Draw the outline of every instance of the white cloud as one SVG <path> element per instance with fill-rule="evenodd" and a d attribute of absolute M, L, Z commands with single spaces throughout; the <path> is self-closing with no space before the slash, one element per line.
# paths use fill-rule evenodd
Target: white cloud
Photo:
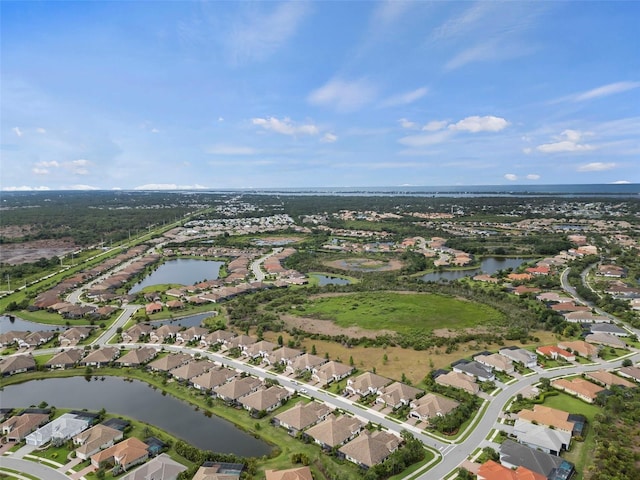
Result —
<path fill-rule="evenodd" d="M 422 129 L 424 131 L 436 131 L 440 130 L 444 128 L 448 125 L 448 121 L 445 120 L 441 121 L 434 120 L 427 123 Z"/>
<path fill-rule="evenodd" d="M 21 131 L 19 127 L 14 127 L 12 130 L 15 135 L 19 137 L 21 137 L 23 136 L 23 132 Z"/>
<path fill-rule="evenodd" d="M 81 184 L 77 184 L 75 185 L 70 186 L 66 189 L 71 190 L 77 190 L 81 191 L 92 190 L 98 190 L 98 188 L 93 186 Z"/>
<path fill-rule="evenodd" d="M 467 131 L 473 133 L 488 131 L 489 132 L 497 132 L 502 130 L 510 124 L 503 118 L 492 116 L 470 116 L 454 124 L 449 125 L 449 129 L 463 131 Z"/>
<path fill-rule="evenodd" d="M 433 31 L 431 35 L 431 40 L 443 40 L 456 37 L 466 33 L 472 29 L 488 13 L 491 8 L 491 2 L 478 2 L 456 17 L 450 19 Z"/>
<path fill-rule="evenodd" d="M 250 12 L 244 21 L 231 26 L 231 31 L 226 37 L 228 47 L 231 51 L 234 62 L 239 63 L 252 60 L 264 60 L 273 54 L 288 42 L 295 34 L 302 22 L 310 11 L 312 3 L 299 1 L 278 3 L 272 12 L 266 12 L 257 9 Z M 266 2 L 260 5 L 273 5 L 272 3 Z"/>
<path fill-rule="evenodd" d="M 36 163 L 36 167 L 47 168 L 55 168 L 60 167 L 60 165 L 57 161 L 53 160 L 55 161 L 43 161 Z"/>
<path fill-rule="evenodd" d="M 338 138 L 335 134 L 329 133 L 325 133 L 325 134 L 321 139 L 320 141 L 323 143 L 333 143 L 337 141 L 339 139 Z"/>
<path fill-rule="evenodd" d="M 418 127 L 417 123 L 411 121 L 405 118 L 402 118 L 398 120 L 398 121 L 401 127 L 407 129 L 415 129 Z"/>
<path fill-rule="evenodd" d="M 540 179 L 541 176 L 538 174 L 527 174 L 526 177 L 529 180 L 536 180 Z"/>
<path fill-rule="evenodd" d="M 45 186 L 39 186 L 35 187 L 27 186 L 10 186 L 8 187 L 3 187 L 2 190 L 5 191 L 49 191 L 50 189 L 49 187 Z"/>
<path fill-rule="evenodd" d="M 595 147 L 591 145 L 583 143 L 579 143 L 584 136 L 589 134 L 575 130 L 567 129 L 562 132 L 559 136 L 553 138 L 557 141 L 549 143 L 543 144 L 536 147 L 537 150 L 546 153 L 573 152 L 583 152 L 595 150 Z"/>
<path fill-rule="evenodd" d="M 45 175 L 49 174 L 49 170 L 44 168 L 41 168 L 35 167 L 32 169 L 32 173 L 36 175 Z"/>
<path fill-rule="evenodd" d="M 210 147 L 205 150 L 206 153 L 216 155 L 252 155 L 258 152 L 254 148 L 245 146 L 241 146 L 224 144 L 217 144 Z"/>
<path fill-rule="evenodd" d="M 90 173 L 87 167 L 91 164 L 88 160 L 84 159 L 79 159 L 64 163 L 64 167 L 70 170 L 73 174 L 80 175 L 86 175 Z"/>
<path fill-rule="evenodd" d="M 518 178 L 518 176 L 514 174 L 508 173 L 504 175 L 504 178 L 509 181 L 516 181 Z"/>
<path fill-rule="evenodd" d="M 38 128 L 36 129 L 37 133 L 44 134 L 46 134 L 46 130 L 43 128 Z"/>
<path fill-rule="evenodd" d="M 369 103 L 374 99 L 377 93 L 377 89 L 368 81 L 364 79 L 350 81 L 346 81 L 338 79 L 332 79 L 324 85 L 310 93 L 307 100 L 313 105 L 326 106 L 334 108 L 340 112 L 348 112 L 357 110 Z"/>
<path fill-rule="evenodd" d="M 453 134 L 450 130 L 442 130 L 442 131 L 430 134 L 414 135 L 404 137 L 399 140 L 399 143 L 411 147 L 421 147 L 438 144 L 443 142 L 449 139 Z"/>
<path fill-rule="evenodd" d="M 584 92 L 575 96 L 574 101 L 584 101 L 620 93 L 640 87 L 640 82 L 623 81 L 609 84 Z"/>
<path fill-rule="evenodd" d="M 274 117 L 270 117 L 266 118 L 253 118 L 252 121 L 253 124 L 261 127 L 266 130 L 273 131 L 285 135 L 319 135 L 319 130 L 316 125 L 310 124 L 297 125 L 293 124 L 289 118 L 285 117 L 284 119 L 280 120 Z"/>
<path fill-rule="evenodd" d="M 620 180 L 616 181 L 610 183 L 612 184 L 631 184 L 632 182 L 625 180 Z"/>
<path fill-rule="evenodd" d="M 134 190 L 191 190 L 206 189 L 207 187 L 198 184 L 192 185 L 165 184 L 164 184 L 147 184 L 134 187 Z"/>
<path fill-rule="evenodd" d="M 381 106 L 385 107 L 400 106 L 410 104 L 418 100 L 423 97 L 428 93 L 429 89 L 426 87 L 420 87 L 420 88 L 407 92 L 395 95 L 388 98 L 381 103 Z"/>
<path fill-rule="evenodd" d="M 616 164 L 612 162 L 605 163 L 603 162 L 593 162 L 591 163 L 585 164 L 578 167 L 577 170 L 579 172 L 586 172 L 603 171 L 610 170 L 616 167 Z"/>

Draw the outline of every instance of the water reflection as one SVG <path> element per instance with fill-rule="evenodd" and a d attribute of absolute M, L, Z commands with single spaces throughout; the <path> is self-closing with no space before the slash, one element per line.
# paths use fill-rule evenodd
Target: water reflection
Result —
<path fill-rule="evenodd" d="M 475 269 L 437 272 L 426 274 L 420 278 L 426 282 L 435 282 L 447 280 L 451 281 L 470 276 L 474 276 L 483 273 L 491 275 L 500 270 L 511 268 L 516 268 L 529 259 L 514 257 L 505 258 L 497 257 L 487 257 L 481 261 L 480 267 Z"/>
<path fill-rule="evenodd" d="M 150 275 L 134 286 L 128 293 L 133 294 L 148 286 L 164 284 L 170 284 L 191 285 L 205 280 L 214 280 L 219 278 L 220 267 L 225 263 L 221 261 L 190 259 L 177 259 L 168 261 L 162 265 Z"/>

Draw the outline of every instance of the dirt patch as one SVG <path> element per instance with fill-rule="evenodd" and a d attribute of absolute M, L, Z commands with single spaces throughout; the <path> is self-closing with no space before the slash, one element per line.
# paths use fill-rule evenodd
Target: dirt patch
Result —
<path fill-rule="evenodd" d="M 404 265 L 401 261 L 393 259 L 386 261 L 363 258 L 352 258 L 348 259 L 344 259 L 327 262 L 324 264 L 330 267 L 345 271 L 373 272 L 392 271 L 400 270 Z"/>
<path fill-rule="evenodd" d="M 333 336 L 343 335 L 352 338 L 359 338 L 363 337 L 372 339 L 380 335 L 391 334 L 396 333 L 388 330 L 366 330 L 356 326 L 350 327 L 340 327 L 330 320 L 324 320 L 288 315 L 280 315 L 288 329 L 295 328 L 313 334 L 317 334 Z"/>
<path fill-rule="evenodd" d="M 59 239 L 55 240 L 38 240 L 13 244 L 3 244 L 0 256 L 0 262 L 12 265 L 35 262 L 41 258 L 49 259 L 55 256 L 64 256 L 78 249 L 71 239 Z"/>

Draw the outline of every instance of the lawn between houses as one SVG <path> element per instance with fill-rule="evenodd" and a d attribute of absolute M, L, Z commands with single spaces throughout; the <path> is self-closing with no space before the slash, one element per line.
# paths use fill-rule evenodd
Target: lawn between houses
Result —
<path fill-rule="evenodd" d="M 271 426 L 271 418 L 284 409 L 288 409 L 298 398 L 292 399 L 284 406 L 261 419 L 252 418 L 245 410 L 227 407 L 223 402 L 215 400 L 211 401 L 209 396 L 204 395 L 197 390 L 180 384 L 174 381 L 164 382 L 164 377 L 138 369 L 107 367 L 93 370 L 95 376 L 117 376 L 139 380 L 147 383 L 155 389 L 160 389 L 162 393 L 171 395 L 192 405 L 206 415 L 215 415 L 233 423 L 239 428 L 270 444 L 278 446 L 270 457 L 260 457 L 258 470 L 291 468 L 293 455 L 301 454 L 308 459 L 315 478 L 326 479 L 356 480 L 362 477 L 362 472 L 357 466 L 345 460 L 339 460 L 323 452 L 314 444 L 307 444 L 288 435 L 284 429 Z M 0 388 L 16 383 L 47 378 L 59 378 L 84 375 L 85 369 L 75 368 L 75 369 L 25 373 L 2 379 Z M 420 465 L 426 464 L 434 458 L 434 454 L 425 448 L 425 459 Z M 174 459 L 189 466 L 189 463 L 174 453 Z M 145 426 L 143 422 L 137 422 Z"/>
<path fill-rule="evenodd" d="M 416 293 L 374 292 L 376 293 L 358 293 L 310 298 L 308 302 L 291 311 L 294 315 L 312 317 L 332 321 L 342 327 L 356 326 L 369 330 L 388 330 L 400 333 L 410 333 L 418 330 L 429 331 L 436 329 L 447 328 L 456 330 L 481 326 L 501 325 L 505 316 L 493 308 L 482 304 L 438 294 Z"/>

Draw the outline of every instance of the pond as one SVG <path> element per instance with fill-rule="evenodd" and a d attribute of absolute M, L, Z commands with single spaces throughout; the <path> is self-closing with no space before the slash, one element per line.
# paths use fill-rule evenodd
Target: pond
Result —
<path fill-rule="evenodd" d="M 0 333 L 5 333 L 11 331 L 28 331 L 32 332 L 41 331 L 49 331 L 59 329 L 63 329 L 67 328 L 63 326 L 43 324 L 27 321 L 14 316 L 2 315 L 0 318 Z"/>
<path fill-rule="evenodd" d="M 456 270 L 430 273 L 421 277 L 421 280 L 426 282 L 451 281 L 470 276 L 474 276 L 483 273 L 491 275 L 500 270 L 511 268 L 515 269 L 523 263 L 531 259 L 515 257 L 487 257 L 482 260 L 479 268 L 466 270 Z"/>
<path fill-rule="evenodd" d="M 149 322 L 144 322 L 157 328 L 163 325 L 175 325 L 188 328 L 195 326 L 201 326 L 203 320 L 214 315 L 214 312 L 207 312 L 175 319 L 161 320 Z"/>
<path fill-rule="evenodd" d="M 200 282 L 204 280 L 214 280 L 219 278 L 219 272 L 221 267 L 225 262 L 219 261 L 190 259 L 178 259 L 168 261 L 163 264 L 150 275 L 134 286 L 130 289 L 129 294 L 133 294 L 148 286 L 163 284 L 169 284 L 192 285 Z"/>
<path fill-rule="evenodd" d="M 352 284 L 350 280 L 340 277 L 326 275 L 320 274 L 311 274 L 310 277 L 318 280 L 318 286 L 335 285 L 345 285 Z"/>
<path fill-rule="evenodd" d="M 42 401 L 59 408 L 84 409 L 96 411 L 103 408 L 110 413 L 124 415 L 156 426 L 201 449 L 224 453 L 231 453 L 242 456 L 257 456 L 268 455 L 271 449 L 266 443 L 239 429 L 231 423 L 218 417 L 206 417 L 202 411 L 195 411 L 193 407 L 169 395 L 163 396 L 161 392 L 140 381 L 127 381 L 118 377 L 93 377 L 89 382 L 83 377 L 70 377 L 38 380 L 7 386 L 0 393 L 0 403 L 3 408 L 36 406 Z"/>

